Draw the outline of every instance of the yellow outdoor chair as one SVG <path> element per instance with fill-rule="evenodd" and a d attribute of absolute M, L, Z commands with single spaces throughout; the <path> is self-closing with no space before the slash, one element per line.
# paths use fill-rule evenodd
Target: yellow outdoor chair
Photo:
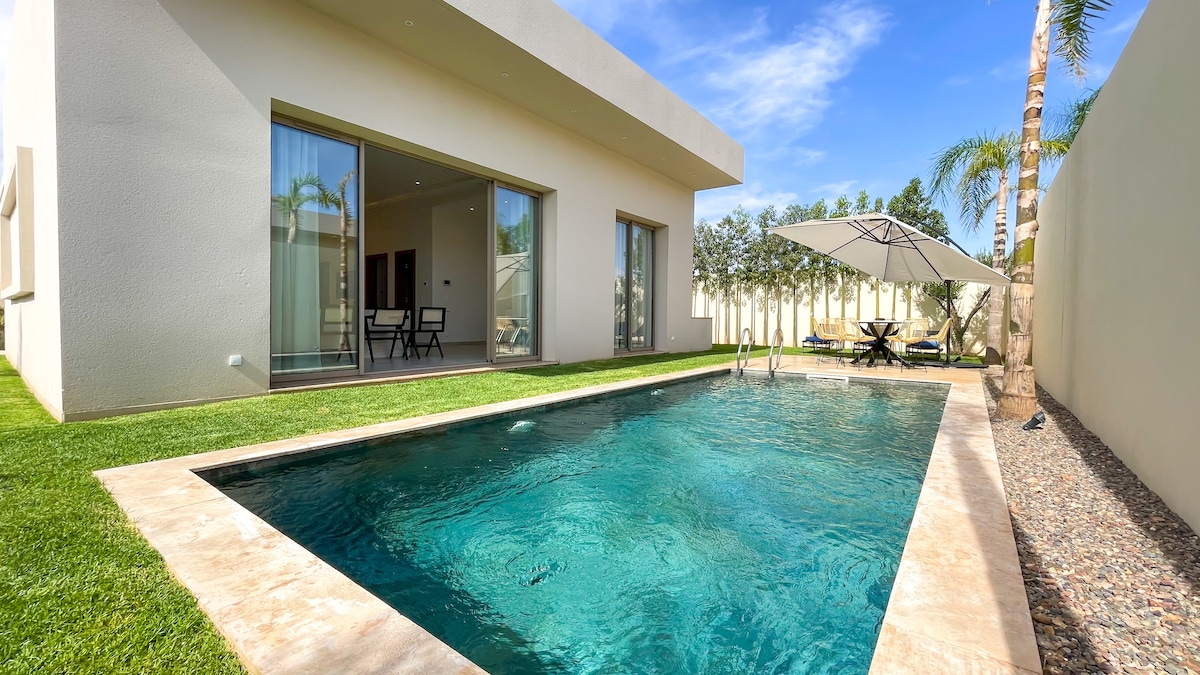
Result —
<path fill-rule="evenodd" d="M 818 337 L 831 345 L 835 345 L 840 359 L 840 352 L 843 347 L 842 343 L 844 339 L 841 328 L 841 321 L 838 319 L 820 319 L 815 322 L 815 332 Z"/>
<path fill-rule="evenodd" d="M 920 317 L 918 318 L 908 319 L 903 322 L 901 329 L 892 339 L 893 342 L 900 346 L 894 351 L 901 352 L 906 351 L 908 345 L 922 341 L 926 339 L 926 335 L 930 328 L 931 323 L 928 318 Z"/>
<path fill-rule="evenodd" d="M 852 352 L 857 351 L 866 351 L 874 341 L 874 338 L 865 334 L 861 328 L 859 320 L 846 318 L 842 320 L 843 330 L 843 339 L 851 345 Z"/>
<path fill-rule="evenodd" d="M 930 335 L 925 335 L 922 339 L 906 344 L 906 355 L 913 354 L 929 354 L 940 355 L 942 348 L 946 345 L 950 324 L 949 318 L 942 325 L 936 334 Z"/>

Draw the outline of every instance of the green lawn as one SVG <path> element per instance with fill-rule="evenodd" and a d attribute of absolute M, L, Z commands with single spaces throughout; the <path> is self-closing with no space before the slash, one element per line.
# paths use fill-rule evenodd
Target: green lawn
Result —
<path fill-rule="evenodd" d="M 172 581 L 159 556 L 137 533 L 92 474 L 92 470 L 262 442 L 501 401 L 625 379 L 729 362 L 734 348 L 723 347 L 697 355 L 653 355 L 398 383 L 267 396 L 88 422 L 56 424 L 33 399 L 6 360 L 0 358 L 0 552 L 0 671 L 7 673 L 242 673 L 240 664 L 183 588 Z"/>

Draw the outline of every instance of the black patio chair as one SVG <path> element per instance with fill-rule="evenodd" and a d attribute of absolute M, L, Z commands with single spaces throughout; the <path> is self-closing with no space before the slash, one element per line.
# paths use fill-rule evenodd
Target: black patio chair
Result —
<path fill-rule="evenodd" d="M 447 309 L 443 307 L 421 307 L 417 314 L 414 329 L 410 332 L 408 340 L 410 345 L 420 358 L 418 347 L 425 346 L 427 358 L 432 348 L 436 346 L 439 351 L 439 355 L 444 359 L 444 355 L 438 335 L 445 330 L 446 313 Z M 428 342 L 422 345 L 417 344 L 417 335 L 426 333 L 430 335 Z"/>
<path fill-rule="evenodd" d="M 411 311 L 406 309 L 384 308 L 366 310 L 366 340 L 371 361 L 374 362 L 372 341 L 391 339 L 391 346 L 389 353 L 389 358 L 394 358 L 394 350 L 398 340 L 404 347 L 402 357 L 408 359 L 408 348 L 405 333 L 411 323 Z"/>

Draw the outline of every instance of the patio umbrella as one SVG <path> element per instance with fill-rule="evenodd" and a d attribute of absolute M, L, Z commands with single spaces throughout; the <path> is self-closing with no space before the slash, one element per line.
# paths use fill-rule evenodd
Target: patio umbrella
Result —
<path fill-rule="evenodd" d="M 952 281 L 974 282 L 995 285 L 1007 285 L 1009 279 L 969 256 L 956 244 L 952 247 L 888 215 L 873 213 L 841 218 L 808 221 L 772 228 L 768 231 L 830 256 L 867 274 L 887 282 L 944 282 L 947 289 L 947 309 L 949 317 L 952 309 L 950 287 Z M 949 364 L 949 337 L 946 358 Z"/>

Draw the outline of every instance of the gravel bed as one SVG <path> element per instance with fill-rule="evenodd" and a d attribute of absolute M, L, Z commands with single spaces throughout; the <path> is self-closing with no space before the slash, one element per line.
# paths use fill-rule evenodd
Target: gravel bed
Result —
<path fill-rule="evenodd" d="M 1043 429 L 1023 432 L 1021 423 L 995 419 L 995 399 L 1000 387 L 1000 370 L 994 367 L 984 376 L 995 439 L 1034 625 L 1045 673 L 1139 673 L 1200 674 L 1200 538 L 1066 409 L 1038 387 L 1039 404 L 1048 418 Z"/>

